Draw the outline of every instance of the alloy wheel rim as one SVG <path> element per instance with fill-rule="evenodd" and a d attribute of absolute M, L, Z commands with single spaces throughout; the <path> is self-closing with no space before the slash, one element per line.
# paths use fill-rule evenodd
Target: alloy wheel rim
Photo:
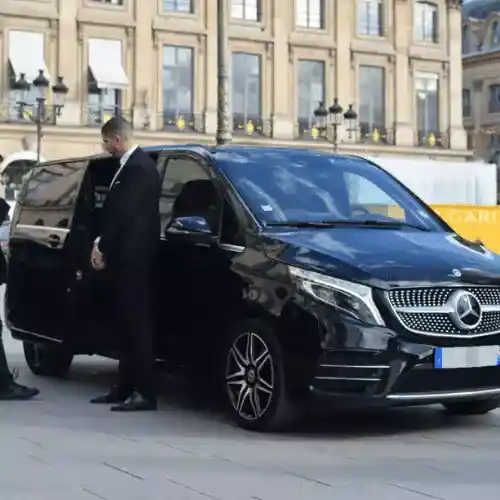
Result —
<path fill-rule="evenodd" d="M 274 366 L 272 357 L 266 342 L 258 335 L 252 332 L 247 332 L 240 335 L 233 343 L 228 354 L 225 374 L 226 388 L 233 408 L 240 417 L 246 420 L 258 420 L 264 415 L 271 403 L 274 392 Z"/>

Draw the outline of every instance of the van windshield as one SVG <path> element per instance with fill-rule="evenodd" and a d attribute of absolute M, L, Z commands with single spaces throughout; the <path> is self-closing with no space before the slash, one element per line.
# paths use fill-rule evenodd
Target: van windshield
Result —
<path fill-rule="evenodd" d="M 217 165 L 237 190 L 249 208 L 261 223 L 272 226 L 289 224 L 304 227 L 331 223 L 343 226 L 353 225 L 364 227 L 372 225 L 434 231 L 450 230 L 427 206 L 420 202 L 388 174 L 365 160 L 303 151 L 272 151 L 266 152 L 243 149 L 237 152 L 221 151 L 216 154 Z"/>

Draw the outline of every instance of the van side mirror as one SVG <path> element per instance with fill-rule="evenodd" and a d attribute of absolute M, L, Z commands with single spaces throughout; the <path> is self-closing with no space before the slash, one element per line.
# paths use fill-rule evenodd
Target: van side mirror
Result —
<path fill-rule="evenodd" d="M 174 232 L 180 231 L 187 232 L 201 233 L 208 234 L 212 234 L 212 231 L 205 217 L 201 216 L 188 216 L 186 217 L 180 217 L 172 220 L 167 229 L 168 230 L 174 230 Z"/>
<path fill-rule="evenodd" d="M 196 242 L 210 244 L 215 242 L 217 238 L 217 235 L 213 234 L 212 230 L 206 218 L 202 216 L 187 216 L 173 219 L 168 225 L 165 230 L 165 235 L 168 239 L 179 237 L 188 237 Z"/>

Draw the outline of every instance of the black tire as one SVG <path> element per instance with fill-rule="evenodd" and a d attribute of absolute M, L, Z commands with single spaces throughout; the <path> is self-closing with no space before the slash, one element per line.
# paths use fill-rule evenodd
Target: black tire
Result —
<path fill-rule="evenodd" d="M 500 399 L 489 399 L 485 400 L 478 400 L 463 402 L 448 403 L 442 404 L 448 413 L 455 415 L 483 415 L 488 413 L 494 410 L 500 406 Z"/>
<path fill-rule="evenodd" d="M 261 431 L 282 431 L 286 430 L 299 421 L 302 415 L 302 410 L 297 399 L 291 396 L 290 378 L 287 373 L 283 350 L 272 328 L 266 322 L 255 319 L 244 321 L 229 332 L 228 341 L 224 349 L 223 363 L 224 385 L 224 400 L 234 421 L 241 427 L 248 430 Z M 248 360 L 248 352 L 246 348 L 248 340 L 254 341 L 254 352 L 253 359 L 259 362 L 261 369 L 257 369 L 257 363 L 249 363 L 243 368 L 244 362 Z M 238 377 L 230 378 L 230 374 L 240 373 L 241 381 L 238 385 Z M 237 351 L 240 355 L 244 345 L 246 352 L 238 358 Z"/>
<path fill-rule="evenodd" d="M 66 376 L 72 363 L 74 355 L 62 346 L 57 344 L 39 344 L 23 342 L 23 347 L 26 361 L 29 368 L 35 375 L 62 378 Z"/>

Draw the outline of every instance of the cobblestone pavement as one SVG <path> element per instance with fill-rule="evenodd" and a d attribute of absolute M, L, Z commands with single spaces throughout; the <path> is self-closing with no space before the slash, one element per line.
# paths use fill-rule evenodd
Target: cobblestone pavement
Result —
<path fill-rule="evenodd" d="M 98 358 L 77 358 L 68 380 L 41 379 L 30 375 L 25 367 L 20 345 L 6 334 L 5 339 L 11 365 L 20 369 L 20 381 L 40 386 L 41 396 L 30 402 L 0 403 L 0 498 L 7 500 L 200 500 L 206 499 L 225 500 L 416 500 L 431 499 L 474 500 L 478 498 L 495 498 L 500 486 L 500 411 L 484 417 L 450 418 L 437 408 L 410 409 L 336 417 L 308 422 L 295 433 L 286 435 L 261 435 L 238 430 L 217 410 L 198 400 L 187 384 L 172 380 L 165 382 L 160 412 L 128 415 L 110 413 L 106 407 L 90 405 L 88 399 L 108 387 L 115 368 L 114 363 Z"/>

